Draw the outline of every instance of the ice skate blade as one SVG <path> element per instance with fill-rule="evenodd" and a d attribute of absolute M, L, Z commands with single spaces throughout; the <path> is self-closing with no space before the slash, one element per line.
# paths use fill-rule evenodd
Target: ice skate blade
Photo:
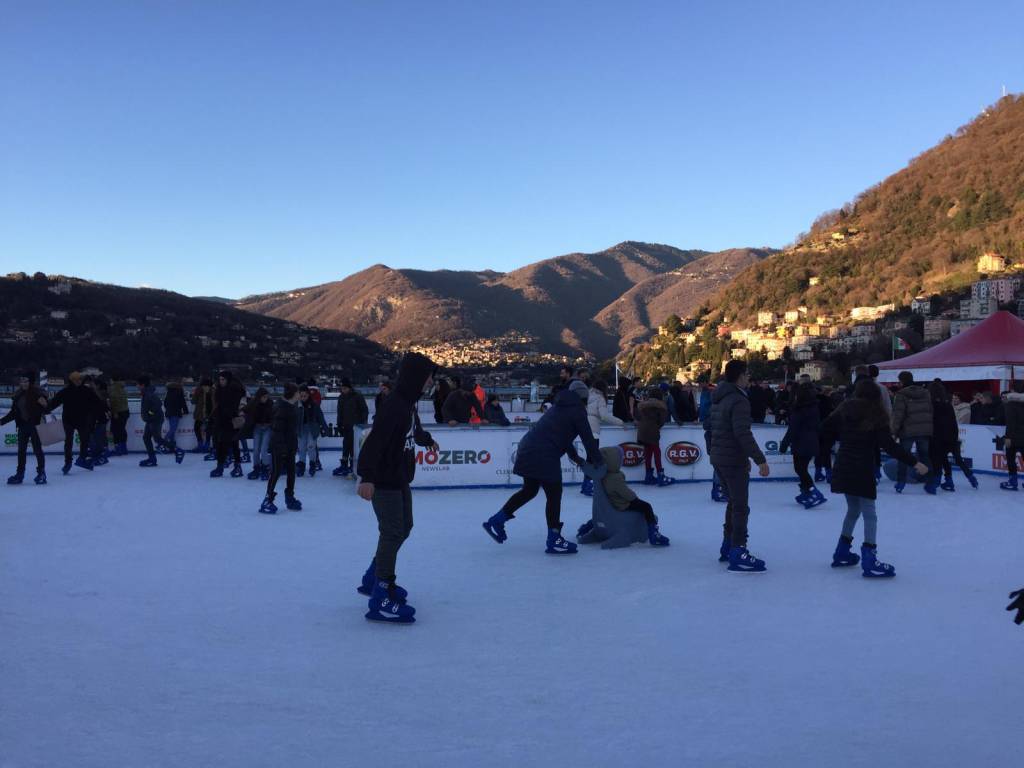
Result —
<path fill-rule="evenodd" d="M 389 617 L 373 610 L 366 612 L 365 617 L 368 621 L 376 623 L 405 625 L 415 623 L 415 616 L 403 617 Z"/>
<path fill-rule="evenodd" d="M 500 544 L 504 542 L 507 538 L 507 534 L 502 536 L 495 532 L 488 522 L 485 522 L 481 525 L 490 538 L 491 538 L 496 542 Z"/>

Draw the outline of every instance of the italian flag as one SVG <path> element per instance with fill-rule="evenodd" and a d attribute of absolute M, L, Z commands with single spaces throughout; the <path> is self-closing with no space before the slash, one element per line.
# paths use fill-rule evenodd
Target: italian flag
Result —
<path fill-rule="evenodd" d="M 897 336 L 893 336 L 892 341 L 892 347 L 894 352 L 901 351 L 910 351 L 910 345 L 902 338 Z"/>

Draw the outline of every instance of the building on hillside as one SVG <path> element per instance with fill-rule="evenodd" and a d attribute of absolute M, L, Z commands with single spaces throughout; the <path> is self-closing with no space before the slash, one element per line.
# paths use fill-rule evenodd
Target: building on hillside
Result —
<path fill-rule="evenodd" d="M 942 317 L 925 318 L 923 330 L 923 339 L 926 344 L 936 343 L 946 339 L 950 336 L 950 327 L 951 323 L 950 319 Z"/>
<path fill-rule="evenodd" d="M 875 329 L 874 325 L 862 324 L 851 326 L 850 333 L 851 337 L 869 337 L 875 334 Z"/>
<path fill-rule="evenodd" d="M 854 320 L 875 320 L 881 318 L 886 314 L 895 310 L 895 305 L 891 303 L 875 306 L 867 306 L 855 307 L 850 310 L 850 318 Z"/>
<path fill-rule="evenodd" d="M 59 320 L 66 319 L 68 315 L 67 311 L 63 310 L 51 310 L 50 314 L 50 318 Z"/>
<path fill-rule="evenodd" d="M 57 284 L 48 287 L 47 290 L 56 295 L 67 295 L 71 293 L 72 287 L 70 282 L 61 280 L 56 283 Z"/>
<path fill-rule="evenodd" d="M 830 375 L 830 371 L 831 367 L 829 363 L 824 361 L 808 361 L 798 371 L 798 376 L 808 376 L 812 381 L 819 382 L 826 378 Z"/>
<path fill-rule="evenodd" d="M 810 276 L 808 282 L 810 287 L 818 286 L 820 284 L 821 278 L 817 276 Z"/>
<path fill-rule="evenodd" d="M 757 315 L 757 325 L 761 327 L 774 325 L 777 319 L 776 314 L 772 311 L 759 311 Z"/>
<path fill-rule="evenodd" d="M 983 319 L 993 314 L 998 308 L 998 303 L 994 296 L 990 296 L 984 299 L 973 298 L 960 300 L 960 319 Z"/>
<path fill-rule="evenodd" d="M 997 273 L 1006 270 L 1006 259 L 1003 257 L 993 252 L 986 252 L 978 259 L 976 269 L 978 273 Z"/>
<path fill-rule="evenodd" d="M 784 314 L 784 321 L 787 323 L 795 323 L 799 321 L 800 315 L 800 311 L 795 309 L 793 310 L 787 310 Z"/>
<path fill-rule="evenodd" d="M 964 318 L 960 319 L 955 319 L 950 322 L 950 337 L 955 336 L 977 325 L 981 322 L 981 319 Z"/>
<path fill-rule="evenodd" d="M 1021 277 L 1007 277 L 977 281 L 971 285 L 971 298 L 983 300 L 993 296 L 999 304 L 1012 302 L 1021 288 L 1022 282 Z"/>
<path fill-rule="evenodd" d="M 793 348 L 793 357 L 798 361 L 805 362 L 814 360 L 814 351 L 812 347 L 808 345 L 801 345 Z"/>
<path fill-rule="evenodd" d="M 911 310 L 915 313 L 927 316 L 931 315 L 932 309 L 932 301 L 930 297 L 922 296 L 916 296 L 911 303 Z"/>

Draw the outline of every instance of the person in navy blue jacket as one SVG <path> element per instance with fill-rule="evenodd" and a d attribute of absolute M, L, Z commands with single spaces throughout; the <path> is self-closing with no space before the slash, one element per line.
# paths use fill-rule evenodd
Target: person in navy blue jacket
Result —
<path fill-rule="evenodd" d="M 519 443 L 512 473 L 524 478 L 523 487 L 510 497 L 501 510 L 482 524 L 485 530 L 498 544 L 506 541 L 505 523 L 512 519 L 516 511 L 535 497 L 542 488 L 546 498 L 546 515 L 548 532 L 546 552 L 552 554 L 571 554 L 577 551 L 577 546 L 561 537 L 562 523 L 560 517 L 562 489 L 561 457 L 566 454 L 578 467 L 584 463 L 573 444 L 577 436 L 582 440 L 589 463 L 596 465 L 604 464 L 585 411 L 590 390 L 582 381 L 573 380 L 567 388 L 558 393 L 553 405 Z"/>
<path fill-rule="evenodd" d="M 794 469 L 799 479 L 801 494 L 795 498 L 808 509 L 823 503 L 827 500 L 815 486 L 808 469 L 810 463 L 821 451 L 819 434 L 821 419 L 818 398 L 814 386 L 811 382 L 803 382 L 797 386 L 789 417 L 789 425 L 783 441 L 783 453 L 788 445 L 792 448 Z"/>

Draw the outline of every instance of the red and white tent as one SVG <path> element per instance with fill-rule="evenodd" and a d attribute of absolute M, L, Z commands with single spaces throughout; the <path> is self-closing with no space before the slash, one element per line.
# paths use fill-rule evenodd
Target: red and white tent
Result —
<path fill-rule="evenodd" d="M 935 378 L 955 382 L 989 382 L 996 392 L 1007 389 L 1011 381 L 1024 377 L 1024 321 L 1007 311 L 998 311 L 977 325 L 935 346 L 912 355 L 878 364 L 880 382 L 896 382 L 899 371 L 910 370 L 917 381 L 927 381 Z"/>

